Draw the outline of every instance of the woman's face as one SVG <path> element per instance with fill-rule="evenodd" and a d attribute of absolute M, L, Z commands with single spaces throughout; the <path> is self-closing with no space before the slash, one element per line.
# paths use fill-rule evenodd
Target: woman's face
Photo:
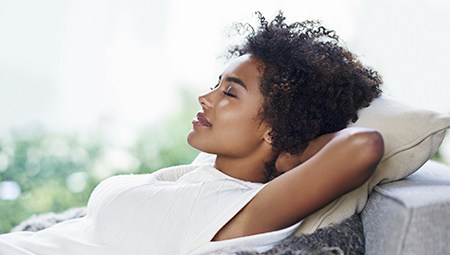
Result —
<path fill-rule="evenodd" d="M 232 61 L 220 77 L 218 85 L 211 91 L 198 97 L 202 109 L 193 121 L 193 129 L 188 136 L 188 143 L 193 147 L 202 151 L 223 156 L 240 157 L 244 157 L 256 150 L 257 146 L 260 146 L 269 130 L 266 124 L 257 117 L 262 105 L 263 99 L 260 89 L 260 83 L 262 75 L 262 67 L 261 63 L 250 55 L 243 55 Z"/>

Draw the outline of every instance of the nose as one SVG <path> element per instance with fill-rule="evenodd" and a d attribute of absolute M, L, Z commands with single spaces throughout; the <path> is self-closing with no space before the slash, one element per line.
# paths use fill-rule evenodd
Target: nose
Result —
<path fill-rule="evenodd" d="M 213 106 L 212 101 L 212 100 L 211 96 L 214 91 L 211 91 L 209 92 L 199 96 L 198 99 L 199 102 L 203 109 L 204 108 L 211 108 Z"/>

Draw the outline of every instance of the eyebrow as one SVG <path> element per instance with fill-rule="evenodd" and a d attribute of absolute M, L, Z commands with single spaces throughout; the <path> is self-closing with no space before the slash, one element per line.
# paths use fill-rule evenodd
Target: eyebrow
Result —
<path fill-rule="evenodd" d="M 246 90 L 248 90 L 247 87 L 247 85 L 240 79 L 236 77 L 227 77 L 226 80 L 228 82 L 232 82 L 237 84 L 241 86 Z M 222 75 L 220 75 L 219 78 L 220 81 L 222 79 Z"/>

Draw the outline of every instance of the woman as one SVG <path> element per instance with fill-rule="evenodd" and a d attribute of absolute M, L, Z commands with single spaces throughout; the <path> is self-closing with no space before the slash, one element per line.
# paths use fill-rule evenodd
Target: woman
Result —
<path fill-rule="evenodd" d="M 236 57 L 219 77 L 219 82 L 210 92 L 199 97 L 201 110 L 193 122 L 193 128 L 188 137 L 188 143 L 201 151 L 217 155 L 214 165 L 192 165 L 172 167 L 148 175 L 126 175 L 111 177 L 97 186 L 88 203 L 87 216 L 62 223 L 36 233 L 13 233 L 0 236 L 0 254 L 227 254 L 243 249 L 266 250 L 293 232 L 301 220 L 340 196 L 358 187 L 369 178 L 383 154 L 383 139 L 377 131 L 368 129 L 346 128 L 347 124 L 357 118 L 357 111 L 379 96 L 381 80 L 377 73 L 363 66 L 353 54 L 338 44 L 338 36 L 311 20 L 287 25 L 281 12 L 270 24 L 259 14 L 260 26 L 255 30 L 245 24 L 240 28 L 250 28 L 245 44 L 231 49 L 231 55 Z"/>

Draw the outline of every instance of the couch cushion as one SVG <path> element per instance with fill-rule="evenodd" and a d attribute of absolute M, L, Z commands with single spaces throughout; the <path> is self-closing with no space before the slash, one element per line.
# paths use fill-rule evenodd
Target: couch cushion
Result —
<path fill-rule="evenodd" d="M 448 243 L 450 239 L 450 167 L 433 161 L 429 161 L 416 172 L 403 180 L 376 186 L 361 214 L 366 238 L 366 254 L 448 254 Z"/>

